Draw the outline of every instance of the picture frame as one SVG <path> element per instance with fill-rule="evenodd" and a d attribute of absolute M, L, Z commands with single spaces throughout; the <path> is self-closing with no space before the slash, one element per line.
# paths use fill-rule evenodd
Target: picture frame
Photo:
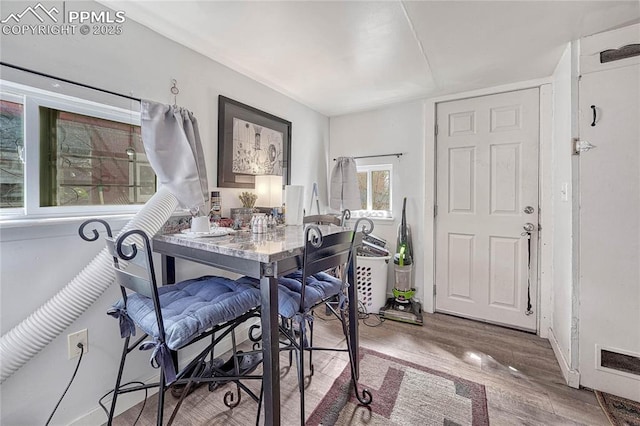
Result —
<path fill-rule="evenodd" d="M 255 182 L 254 175 L 279 175 L 283 177 L 283 185 L 290 184 L 291 134 L 292 122 L 223 96 L 219 94 L 218 111 L 218 187 L 243 188 L 253 189 Z"/>

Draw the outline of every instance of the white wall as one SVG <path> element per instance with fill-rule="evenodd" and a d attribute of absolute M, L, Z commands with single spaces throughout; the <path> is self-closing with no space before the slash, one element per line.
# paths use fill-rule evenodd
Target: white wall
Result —
<path fill-rule="evenodd" d="M 209 187 L 215 189 L 217 173 L 217 96 L 221 94 L 288 120 L 292 122 L 292 183 L 310 187 L 312 182 L 326 182 L 329 123 L 328 118 L 264 86 L 131 21 L 126 21 L 122 36 L 73 36 L 2 36 L 0 43 L 2 61 L 118 92 L 169 103 L 174 102 L 169 90 L 174 77 L 180 90 L 176 103 L 193 111 L 198 119 L 207 164 Z M 67 334 L 85 328 L 89 329 L 89 350 L 74 382 L 51 424 L 67 424 L 97 408 L 97 400 L 113 386 L 121 345 L 116 321 L 106 316 L 106 309 L 118 298 L 118 290 L 113 286 L 96 303 L 38 355 L 1 385 L 1 424 L 12 425 L 44 424 L 71 375 L 77 360 L 67 360 Z M 99 250 L 98 245 L 81 241 L 76 233 L 80 220 L 10 228 L 5 224 L 0 235 L 1 332 L 5 333 L 45 302 L 75 276 Z M 156 373 L 147 367 L 149 354 L 143 353 L 126 373 L 125 381 L 137 377 L 145 379 Z M 237 196 L 240 190 L 222 189 L 223 205 L 226 215 L 230 207 L 241 206 Z M 2 78 L 20 82 L 34 81 L 31 77 L 2 67 Z M 101 10 L 105 7 L 93 2 L 67 2 L 67 6 L 85 10 Z M 33 4 L 28 2 L 3 3 L 3 17 L 12 10 L 20 11 Z M 106 101 L 104 97 L 87 90 L 78 90 L 63 84 L 61 90 Z M 203 268 L 178 264 L 178 277 L 203 272 Z M 89 421 L 99 423 L 107 419 L 100 411 Z M 35 83 L 52 90 L 50 82 L 40 81 Z M 326 188 L 321 188 L 321 194 L 326 201 Z M 111 99 L 112 103 L 123 105 L 122 101 Z"/>
<path fill-rule="evenodd" d="M 415 260 L 413 274 L 418 299 L 425 300 L 423 279 L 425 263 L 431 261 L 425 257 L 424 244 L 424 191 L 425 185 L 424 145 L 425 117 L 423 101 L 414 101 L 372 111 L 334 117 L 330 118 L 330 140 L 329 159 L 341 156 L 357 156 L 383 154 L 402 152 L 402 157 L 385 157 L 357 160 L 357 164 L 393 164 L 392 189 L 392 202 L 393 220 L 375 220 L 374 234 L 387 240 L 388 246 L 395 253 L 397 230 L 401 216 L 403 198 L 407 196 L 407 223 L 411 226 Z M 387 286 L 389 294 L 393 285 L 393 267 L 390 265 Z"/>
<path fill-rule="evenodd" d="M 393 222 L 376 221 L 375 233 L 386 239 L 394 250 L 402 197 L 408 197 L 408 223 L 413 226 L 413 236 L 416 247 L 416 270 L 414 274 L 415 285 L 418 291 L 418 297 L 423 303 L 424 311 L 434 312 L 433 287 L 433 266 L 434 252 L 433 231 L 434 221 L 433 217 L 435 166 L 433 157 L 435 148 L 434 124 L 436 103 L 440 102 L 536 87 L 548 86 L 552 82 L 549 77 L 441 97 L 399 104 L 378 110 L 330 118 L 330 158 L 344 155 L 355 156 L 401 152 L 405 154 L 399 159 L 392 157 L 357 161 L 363 164 L 374 162 L 392 163 L 394 168 L 393 197 L 393 211 L 396 216 Z M 553 309 L 551 283 L 541 287 L 540 312 L 550 317 Z M 550 318 L 541 318 L 539 334 L 545 338 L 549 327 Z M 550 138 L 542 143 L 543 156 L 550 159 L 552 143 Z M 544 176 L 552 176 L 551 161 L 542 164 Z M 552 259 L 548 251 L 551 243 L 541 248 L 541 258 Z M 567 220 L 571 214 L 571 209 L 560 213 L 558 220 Z M 389 268 L 388 290 L 392 289 L 393 281 L 392 268 Z M 553 240 L 553 228 L 550 226 L 542 232 L 547 232 L 549 241 Z M 570 175 L 571 168 L 560 170 L 561 176 Z M 543 111 L 543 117 L 551 117 L 551 111 Z M 542 108 L 549 108 L 549 103 L 543 101 Z M 565 254 L 570 257 L 570 246 Z M 568 167 L 563 163 L 558 167 Z M 550 128 L 552 124 L 544 123 Z M 570 286 L 571 280 L 566 284 Z"/>
<path fill-rule="evenodd" d="M 571 45 L 568 45 L 553 74 L 553 120 L 552 173 L 552 244 L 550 248 L 552 252 L 553 310 L 552 332 L 557 344 L 559 362 L 570 369 L 571 363 L 571 332 L 573 312 L 572 305 L 572 190 L 572 152 L 571 148 L 572 128 L 572 84 Z"/>

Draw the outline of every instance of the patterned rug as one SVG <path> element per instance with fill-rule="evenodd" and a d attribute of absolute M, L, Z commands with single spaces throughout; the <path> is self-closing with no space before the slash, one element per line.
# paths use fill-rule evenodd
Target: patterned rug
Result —
<path fill-rule="evenodd" d="M 640 403 L 613 395 L 598 391 L 595 391 L 597 399 L 606 415 L 613 426 L 640 426 Z"/>
<path fill-rule="evenodd" d="M 477 383 L 426 367 L 398 359 L 361 347 L 360 384 L 370 390 L 373 396 L 373 401 L 370 407 L 360 406 L 352 390 L 349 365 L 345 368 L 308 420 L 306 425 L 352 425 L 359 424 L 387 426 L 392 425 L 442 425 L 446 426 L 465 425 L 489 425 L 485 387 Z"/>

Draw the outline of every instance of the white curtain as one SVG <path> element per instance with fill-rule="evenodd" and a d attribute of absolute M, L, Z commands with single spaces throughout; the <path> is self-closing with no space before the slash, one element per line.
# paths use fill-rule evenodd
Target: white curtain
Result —
<path fill-rule="evenodd" d="M 331 174 L 329 200 L 329 204 L 332 209 L 341 211 L 345 209 L 356 210 L 361 209 L 361 204 L 359 188 L 357 178 L 357 169 L 354 157 L 340 157 L 336 159 L 336 164 Z"/>
<path fill-rule="evenodd" d="M 171 192 L 178 200 L 181 207 L 191 210 L 198 209 L 201 213 L 206 215 L 209 210 L 209 196 L 206 169 L 197 121 L 193 114 L 184 108 L 143 100 L 141 105 L 142 137 L 147 157 L 158 178 L 160 184 Z"/>

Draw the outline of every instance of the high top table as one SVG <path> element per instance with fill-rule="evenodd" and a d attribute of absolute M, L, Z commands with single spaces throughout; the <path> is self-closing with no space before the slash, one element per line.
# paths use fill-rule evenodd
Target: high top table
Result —
<path fill-rule="evenodd" d="M 304 248 L 304 226 L 285 226 L 264 234 L 255 234 L 245 231 L 239 231 L 232 235 L 220 237 L 201 237 L 195 238 L 191 235 L 182 233 L 158 235 L 153 240 L 153 250 L 162 255 L 162 276 L 163 284 L 175 283 L 175 258 L 184 259 L 259 279 L 261 294 L 261 322 L 262 330 L 264 403 L 265 425 L 280 425 L 279 343 L 278 316 L 278 293 L 277 278 L 290 273 L 301 267 Z M 356 376 L 359 376 L 358 363 L 358 321 L 356 284 L 348 287 L 349 311 L 349 326 L 350 340 L 354 356 Z M 330 225 L 318 226 L 324 235 L 344 230 L 346 228 Z M 355 265 L 349 269 L 349 283 L 355 283 Z M 352 256 L 355 263 L 356 256 Z"/>

